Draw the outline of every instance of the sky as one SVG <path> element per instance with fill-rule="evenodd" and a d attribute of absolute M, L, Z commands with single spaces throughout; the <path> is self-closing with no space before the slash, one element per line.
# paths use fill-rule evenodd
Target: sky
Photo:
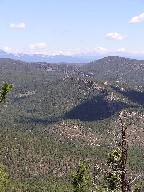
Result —
<path fill-rule="evenodd" d="M 106 54 L 113 52 L 128 52 L 134 54 L 144 54 L 144 0 L 0 0 L 0 49 L 14 53 L 20 52 L 25 53 L 41 53 L 51 55 L 64 54 L 64 55 L 87 54 L 95 53 Z"/>

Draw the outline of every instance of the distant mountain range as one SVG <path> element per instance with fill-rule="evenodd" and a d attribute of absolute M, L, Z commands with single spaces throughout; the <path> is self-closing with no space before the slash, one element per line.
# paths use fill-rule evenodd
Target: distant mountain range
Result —
<path fill-rule="evenodd" d="M 40 62 L 57 63 L 63 63 L 61 62 L 70 63 L 84 63 L 91 62 L 93 60 L 102 58 L 102 56 L 68 56 L 60 54 L 61 55 L 55 55 L 53 56 L 41 54 L 21 54 L 23 53 L 18 54 L 8 53 L 0 49 L 0 58 L 8 58 L 18 60 L 29 62 Z"/>
<path fill-rule="evenodd" d="M 78 54 L 71 56 L 64 55 L 60 54 L 61 55 L 57 55 L 51 56 L 53 55 L 35 54 L 28 54 L 20 53 L 16 54 L 3 51 L 5 50 L 0 49 L 0 58 L 7 58 L 24 61 L 29 62 L 40 62 L 57 63 L 88 63 L 92 61 L 100 59 L 108 55 L 108 54 L 107 54 L 102 54 L 93 52 L 86 54 Z M 121 56 L 131 58 L 140 59 L 144 59 L 144 56 L 142 55 L 135 55 L 125 52 L 118 52 L 112 53 L 112 51 L 109 55 L 113 56 Z"/>

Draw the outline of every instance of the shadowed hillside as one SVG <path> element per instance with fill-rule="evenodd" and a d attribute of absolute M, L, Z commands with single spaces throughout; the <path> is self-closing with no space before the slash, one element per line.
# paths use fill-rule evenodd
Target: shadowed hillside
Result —
<path fill-rule="evenodd" d="M 123 109 L 127 107 L 128 107 L 128 105 L 119 101 L 112 101 L 110 104 L 106 99 L 106 94 L 101 95 L 97 96 L 94 97 L 89 100 L 86 101 L 78 105 L 71 110 L 65 114 L 65 118 L 72 119 L 78 119 L 82 121 L 95 121 L 100 120 L 111 117 L 116 112 L 118 112 Z"/>

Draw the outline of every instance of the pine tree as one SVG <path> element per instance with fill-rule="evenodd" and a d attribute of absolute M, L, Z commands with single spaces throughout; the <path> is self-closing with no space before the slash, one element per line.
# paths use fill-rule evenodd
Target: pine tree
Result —
<path fill-rule="evenodd" d="M 6 102 L 6 95 L 13 89 L 13 85 L 11 84 L 6 83 L 8 82 L 3 82 L 3 84 L 0 88 L 0 104 L 2 102 Z"/>
<path fill-rule="evenodd" d="M 2 86 L 0 88 L 0 103 L 2 102 L 6 102 L 6 95 L 12 90 L 13 86 L 12 84 L 8 84 L 7 82 L 4 82 Z M 0 166 L 0 191 L 5 191 L 5 188 L 8 182 L 8 176 L 4 169 L 4 167 L 1 163 Z"/>
<path fill-rule="evenodd" d="M 72 183 L 74 190 L 74 192 L 88 192 L 88 188 L 90 184 L 91 180 L 90 179 L 89 165 L 84 161 L 82 162 L 81 162 L 78 166 L 77 170 L 75 174 L 72 174 Z"/>

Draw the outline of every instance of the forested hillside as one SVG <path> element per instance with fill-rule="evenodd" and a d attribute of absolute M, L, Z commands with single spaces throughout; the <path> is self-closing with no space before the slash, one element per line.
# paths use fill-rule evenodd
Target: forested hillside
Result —
<path fill-rule="evenodd" d="M 107 81 L 112 83 L 114 82 L 118 82 L 123 83 L 134 86 L 143 86 L 144 84 L 144 80 L 143 76 L 144 72 L 144 60 L 129 59 L 129 58 L 114 56 L 110 56 L 99 60 L 94 61 L 84 66 L 83 69 L 84 71 L 89 73 L 92 77 L 94 77 L 98 80 L 103 81 Z"/>
<path fill-rule="evenodd" d="M 98 176 L 103 181 L 103 176 L 102 172 L 97 173 L 95 166 L 100 167 L 103 172 L 106 168 L 106 154 L 116 147 L 120 141 L 119 135 L 121 128 L 119 121 L 119 113 L 124 109 L 127 113 L 125 119 L 127 123 L 127 132 L 129 148 L 128 153 L 128 176 L 131 181 L 137 174 L 143 173 L 144 161 L 144 134 L 143 130 L 144 126 L 144 85 L 143 72 L 144 61 L 140 61 L 117 57 L 108 57 L 82 66 L 63 64 L 35 63 L 29 63 L 7 59 L 0 59 L 0 83 L 4 81 L 14 84 L 14 88 L 8 98 L 8 102 L 1 104 L 0 111 L 0 132 L 1 154 L 1 162 L 4 166 L 9 176 L 9 182 L 6 191 L 24 191 L 33 192 L 50 191 L 54 192 L 73 191 L 71 181 L 71 174 L 75 171 L 78 164 L 81 160 L 85 160 L 90 164 L 91 179 L 99 184 Z M 140 186 L 140 192 L 144 190 L 143 178 L 139 178 L 134 184 Z"/>

